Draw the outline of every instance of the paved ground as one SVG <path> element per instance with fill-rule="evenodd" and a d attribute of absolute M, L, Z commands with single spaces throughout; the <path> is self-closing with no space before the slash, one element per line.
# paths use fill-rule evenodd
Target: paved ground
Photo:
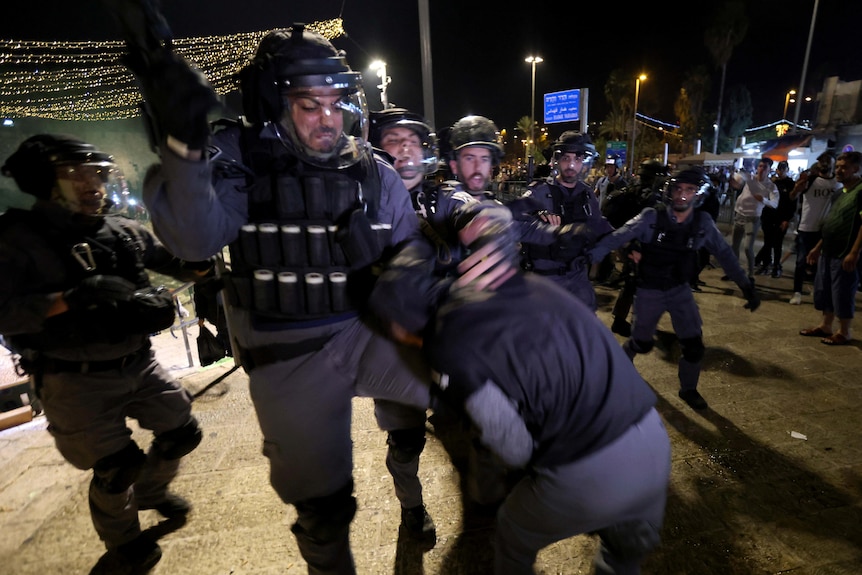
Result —
<path fill-rule="evenodd" d="M 803 306 L 788 306 L 791 278 L 761 280 L 765 300 L 759 311 L 749 314 L 733 285 L 720 281 L 721 270 L 706 270 L 704 291 L 696 296 L 705 321 L 706 360 L 700 388 L 712 408 L 699 414 L 677 399 L 676 359 L 679 351 L 666 318 L 655 350 L 635 363 L 659 395 L 659 407 L 673 444 L 673 473 L 661 548 L 644 564 L 643 573 L 658 575 L 857 575 L 862 572 L 862 442 L 859 419 L 862 401 L 862 346 L 858 340 L 847 346 L 831 348 L 796 333 L 817 320 L 808 295 Z M 265 575 L 306 573 L 288 528 L 295 516 L 268 487 L 266 462 L 260 451 L 260 437 L 248 395 L 247 377 L 229 361 L 210 368 L 189 367 L 181 333 L 155 337 L 159 357 L 197 398 L 194 407 L 206 434 L 200 448 L 187 457 L 175 488 L 196 506 L 185 526 L 161 522 L 153 510 L 141 513 L 145 526 L 160 537 L 165 556 L 152 572 L 157 575 Z M 429 441 L 420 467 L 428 507 L 438 526 L 438 544 L 426 553 L 398 535 L 398 507 L 384 463 L 385 435 L 375 428 L 370 400 L 355 400 L 354 427 L 356 494 L 360 504 L 351 535 L 360 574 L 476 575 L 489 573 L 491 527 L 463 507 L 459 491 L 461 454 L 429 425 Z M 42 417 L 0 434 L 0 575 L 54 575 L 99 573 L 103 549 L 89 522 L 86 494 L 89 476 L 64 463 L 52 445 Z M 538 574 L 588 574 L 596 541 L 587 535 L 560 542 L 542 552 L 536 567 Z M 609 311 L 616 291 L 599 286 L 600 316 L 610 325 Z M 147 435 L 136 431 L 135 438 L 146 445 Z M 192 345 L 196 328 L 189 329 Z"/>

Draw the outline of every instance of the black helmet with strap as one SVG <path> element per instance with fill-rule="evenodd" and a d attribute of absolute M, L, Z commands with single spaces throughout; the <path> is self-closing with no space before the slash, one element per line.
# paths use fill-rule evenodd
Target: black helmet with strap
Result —
<path fill-rule="evenodd" d="M 77 165 L 93 165 L 111 169 L 115 168 L 113 156 L 100 151 L 95 146 L 70 135 L 60 134 L 41 134 L 30 137 L 20 144 L 18 148 L 6 161 L 1 170 L 3 174 L 14 179 L 20 190 L 41 199 L 48 199 L 56 182 L 56 168 L 60 166 Z"/>
<path fill-rule="evenodd" d="M 500 162 L 504 155 L 503 147 L 500 141 L 497 126 L 488 118 L 476 115 L 469 115 L 460 119 L 453 125 L 449 134 L 449 146 L 454 160 L 457 156 L 457 152 L 464 148 L 475 146 L 487 148 L 492 151 L 495 165 Z"/>

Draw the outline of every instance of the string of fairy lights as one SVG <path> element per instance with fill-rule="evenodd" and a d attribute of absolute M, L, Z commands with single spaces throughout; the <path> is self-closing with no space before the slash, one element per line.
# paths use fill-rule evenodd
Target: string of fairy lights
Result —
<path fill-rule="evenodd" d="M 134 77 L 120 60 L 127 50 L 123 41 L 83 42 L 0 40 L 0 118 L 35 118 L 96 121 L 134 118 L 140 115 L 141 95 Z M 237 75 L 253 56 L 259 42 L 270 30 L 227 35 L 174 39 L 172 43 L 175 51 L 196 66 L 207 78 L 217 93 L 223 95 L 238 88 Z M 313 22 L 306 27 L 331 40 L 345 34 L 342 18 Z"/>

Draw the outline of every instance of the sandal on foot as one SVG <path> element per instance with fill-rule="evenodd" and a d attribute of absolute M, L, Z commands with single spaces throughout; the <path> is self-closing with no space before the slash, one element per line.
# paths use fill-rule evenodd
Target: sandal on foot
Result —
<path fill-rule="evenodd" d="M 828 338 L 832 337 L 832 333 L 827 332 L 818 326 L 814 328 L 809 328 L 803 329 L 799 331 L 799 335 L 804 336 L 811 337 L 815 337 Z"/>
<path fill-rule="evenodd" d="M 851 341 L 842 334 L 837 333 L 827 337 L 821 339 L 821 343 L 832 346 L 846 345 Z"/>

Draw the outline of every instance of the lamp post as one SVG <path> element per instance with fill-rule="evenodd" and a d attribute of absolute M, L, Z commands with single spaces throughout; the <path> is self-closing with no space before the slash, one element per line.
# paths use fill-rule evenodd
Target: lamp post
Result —
<path fill-rule="evenodd" d="M 811 103 L 814 99 L 810 96 L 808 96 L 799 99 L 801 100 L 797 103 L 800 107 L 807 103 Z M 810 126 L 812 119 L 810 117 L 807 119 L 801 119 L 803 125 Z M 800 110 L 801 113 L 801 107 Z"/>
<path fill-rule="evenodd" d="M 796 95 L 796 90 L 792 89 L 786 93 L 784 108 L 782 119 L 786 120 L 787 114 L 788 106 L 790 102 L 794 102 L 796 101 L 790 97 Z"/>
<path fill-rule="evenodd" d="M 645 81 L 648 77 L 644 74 L 640 74 L 636 79 L 636 87 L 634 104 L 634 108 L 632 132 L 631 160 L 630 163 L 630 174 L 634 172 L 635 152 L 637 112 L 639 95 L 639 89 L 641 81 Z"/>
<path fill-rule="evenodd" d="M 531 85 L 531 104 L 530 127 L 530 131 L 526 154 L 530 156 L 530 147 L 532 146 L 534 138 L 534 132 L 535 92 L 536 65 L 544 61 L 540 56 L 532 56 L 532 55 L 525 58 L 525 62 L 530 63 L 532 68 Z"/>
<path fill-rule="evenodd" d="M 389 108 L 389 105 L 387 93 L 387 87 L 391 82 L 391 78 L 387 74 L 387 63 L 381 60 L 374 60 L 369 67 L 373 71 L 375 71 L 377 76 L 381 79 L 381 83 L 376 86 L 380 91 L 382 108 L 385 110 Z"/>

